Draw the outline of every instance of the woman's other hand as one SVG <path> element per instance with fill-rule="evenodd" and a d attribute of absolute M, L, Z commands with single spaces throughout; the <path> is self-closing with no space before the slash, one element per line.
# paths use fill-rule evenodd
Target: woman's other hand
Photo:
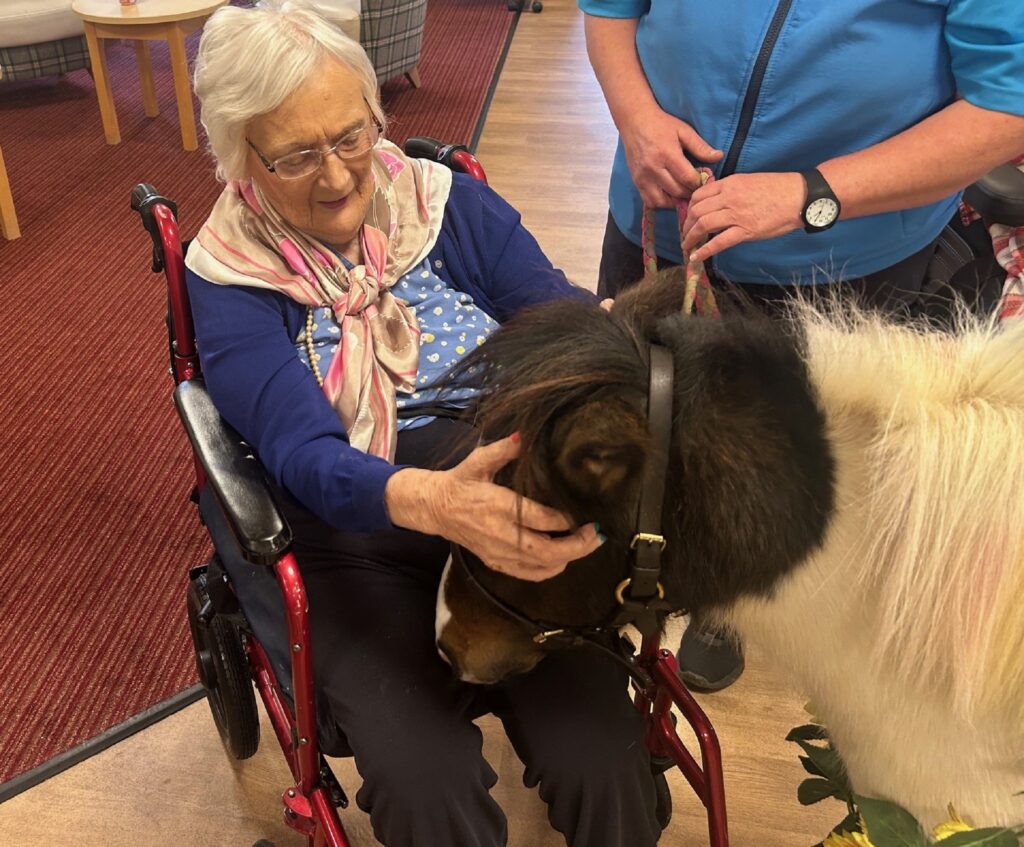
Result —
<path fill-rule="evenodd" d="M 630 173 L 645 205 L 654 208 L 671 208 L 679 201 L 687 199 L 700 185 L 700 175 L 687 158 L 685 152 L 701 162 L 717 162 L 724 154 L 710 145 L 688 124 L 655 107 L 647 111 L 631 114 L 628 119 L 620 122 L 619 128 Z"/>
<path fill-rule="evenodd" d="M 683 227 L 683 250 L 690 253 L 690 261 L 703 261 L 739 243 L 776 237 L 802 226 L 801 212 L 806 195 L 806 186 L 802 176 L 797 172 L 734 174 L 719 180 L 709 182 L 692 193 Z M 694 249 L 704 238 L 711 237 L 700 249 Z"/>
<path fill-rule="evenodd" d="M 494 475 L 509 462 L 518 457 L 520 445 L 516 435 L 476 449 L 456 467 L 445 472 L 403 468 L 391 477 L 385 489 L 385 500 L 392 522 L 397 526 L 441 536 L 473 552 L 490 568 L 520 579 L 542 581 L 560 574 L 570 562 L 593 553 L 604 542 L 594 524 L 587 524 L 568 535 L 552 538 L 548 533 L 572 530 L 570 522 L 563 514 L 528 499 L 520 498 L 512 491 L 493 482 Z"/>

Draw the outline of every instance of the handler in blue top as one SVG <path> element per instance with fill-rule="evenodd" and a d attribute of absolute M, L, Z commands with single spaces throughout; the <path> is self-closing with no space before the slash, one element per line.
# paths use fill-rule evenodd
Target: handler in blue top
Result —
<path fill-rule="evenodd" d="M 443 845 L 498 847 L 506 843 L 506 818 L 489 793 L 497 777 L 481 754 L 481 736 L 472 719 L 488 709 L 499 715 L 526 769 L 524 779 L 550 807 L 550 821 L 574 847 L 650 847 L 659 839 L 651 764 L 623 671 L 590 651 L 562 651 L 526 674 L 489 688 L 457 681 L 434 647 L 435 593 L 453 541 L 467 547 L 491 567 L 524 579 L 545 580 L 604 542 L 593 524 L 573 528 L 561 514 L 494 485 L 494 473 L 518 454 L 515 436 L 474 450 L 454 467 L 445 461 L 467 426 L 434 416 L 438 399 L 425 389 L 508 317 L 527 305 L 569 295 L 590 298 L 552 267 L 513 209 L 483 184 L 424 160 L 411 160 L 380 138 L 383 122 L 373 69 L 361 48 L 302 2 L 274 0 L 253 8 L 223 7 L 204 26 L 194 81 L 218 173 L 228 184 L 187 253 L 188 282 L 203 373 L 217 409 L 251 444 L 277 485 L 307 589 L 322 735 L 345 734 L 364 780 L 356 801 L 368 812 L 377 838 L 388 847 Z M 249 620 L 281 669 L 273 625 L 281 617 L 276 587 L 261 570 L 225 561 Z"/>
<path fill-rule="evenodd" d="M 1024 2 L 1013 0 L 740 0 L 724 3 L 677 0 L 577 0 L 584 13 L 588 53 L 621 137 L 614 161 L 598 292 L 607 297 L 641 277 L 641 217 L 644 204 L 657 209 L 656 250 L 661 265 L 682 261 L 676 203 L 689 200 L 684 226 L 686 250 L 712 236 L 692 257 L 710 260 L 712 283 L 728 280 L 769 309 L 800 285 L 831 283 L 869 306 L 914 313 L 937 238 L 954 213 L 961 190 L 992 168 L 1024 151 Z M 712 639 L 688 652 L 685 638 L 680 665 L 692 667 L 691 684 L 716 689 L 736 678 L 741 667 L 721 640 Z M 701 188 L 695 167 L 709 166 L 717 179 Z"/>
<path fill-rule="evenodd" d="M 805 284 L 832 278 L 852 279 L 877 273 L 930 246 L 953 213 L 961 190 L 993 167 L 1019 154 L 1024 143 L 1024 5 L 1016 0 L 744 0 L 727 4 L 650 0 L 578 0 L 585 17 L 589 55 L 620 133 L 611 179 L 610 210 L 614 225 L 632 244 L 639 245 L 642 204 L 658 207 L 657 254 L 678 263 L 681 257 L 674 202 L 689 198 L 687 248 L 708 232 L 715 236 L 694 258 L 713 257 L 716 273 L 737 283 Z M 836 219 L 820 203 L 808 218 L 806 176 L 813 178 L 814 198 L 836 198 Z M 694 166 L 709 164 L 717 180 L 700 189 Z"/>

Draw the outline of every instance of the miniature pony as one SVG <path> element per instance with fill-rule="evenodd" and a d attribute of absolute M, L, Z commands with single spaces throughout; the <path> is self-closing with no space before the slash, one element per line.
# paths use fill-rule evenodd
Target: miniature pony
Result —
<path fill-rule="evenodd" d="M 597 520 L 609 540 L 600 550 L 543 584 L 521 582 L 489 570 L 462 550 L 446 573 L 438 597 L 438 643 L 463 678 L 488 682 L 531 668 L 549 649 L 480 593 L 463 569 L 523 616 L 573 626 L 597 625 L 614 611 L 614 588 L 624 577 L 644 463 L 668 463 L 662 531 L 668 541 L 661 578 L 671 606 L 726 621 L 809 697 L 824 720 L 858 793 L 898 801 L 926 825 L 944 819 L 950 803 L 979 826 L 1021 823 L 1024 814 L 1024 620 L 1024 321 L 1002 329 L 965 316 L 950 334 L 901 325 L 849 309 L 795 306 L 790 320 L 780 323 L 744 314 L 713 321 L 678 315 L 679 280 L 664 276 L 621 297 L 610 314 L 589 303 L 565 302 L 538 308 L 505 325 L 474 354 L 462 371 L 483 389 L 477 421 L 485 440 L 520 432 L 523 458 L 500 481 L 583 522 Z M 674 424 L 669 455 L 657 455 L 646 431 L 649 344 L 667 346 L 674 362 Z"/>

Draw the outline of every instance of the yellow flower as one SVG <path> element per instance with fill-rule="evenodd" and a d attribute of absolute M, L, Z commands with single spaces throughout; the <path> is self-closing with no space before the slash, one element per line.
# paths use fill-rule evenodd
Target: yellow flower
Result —
<path fill-rule="evenodd" d="M 873 847 L 872 843 L 865 834 L 857 832 L 851 833 L 842 832 L 838 833 L 832 833 L 827 837 L 823 843 L 823 847 Z"/>
<path fill-rule="evenodd" d="M 950 816 L 949 820 L 939 825 L 933 830 L 933 834 L 936 840 L 940 841 L 953 835 L 960 832 L 970 831 L 974 828 L 968 825 L 964 820 L 960 818 L 952 804 L 948 805 L 948 812 Z"/>

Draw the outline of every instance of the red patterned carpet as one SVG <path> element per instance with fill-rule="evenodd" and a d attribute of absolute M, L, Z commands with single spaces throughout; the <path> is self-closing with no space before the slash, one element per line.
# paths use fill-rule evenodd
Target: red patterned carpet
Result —
<path fill-rule="evenodd" d="M 182 152 L 165 45 L 154 45 L 154 65 L 161 116 L 145 118 L 130 44 L 112 43 L 109 61 L 122 138 L 121 145 L 105 145 L 92 81 L 84 70 L 56 79 L 0 85 L 0 137 L 23 234 L 21 240 L 0 243 L 0 280 L 5 328 L 0 340 L 0 368 L 4 437 L 0 444 L 3 558 L 0 579 L 0 784 L 194 684 L 195 675 L 184 610 L 186 570 L 207 555 L 207 544 L 187 499 L 191 487 L 189 457 L 171 405 L 163 320 L 165 297 L 161 279 L 149 273 L 149 240 L 128 205 L 132 185 L 145 180 L 178 203 L 183 234 L 196 231 L 219 190 L 206 154 Z M 424 87 L 414 91 L 402 77 L 383 86 L 396 142 L 413 133 L 470 142 L 515 18 L 499 0 L 430 0 L 420 72 Z"/>

